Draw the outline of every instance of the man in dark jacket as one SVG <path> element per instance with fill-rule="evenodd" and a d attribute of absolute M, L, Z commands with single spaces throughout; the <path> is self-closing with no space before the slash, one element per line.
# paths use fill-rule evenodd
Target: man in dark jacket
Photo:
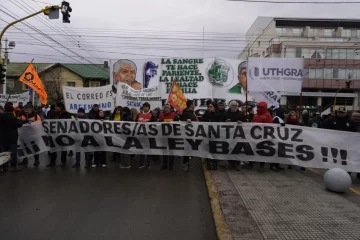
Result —
<path fill-rule="evenodd" d="M 356 132 L 356 125 L 347 115 L 347 113 L 345 107 L 339 107 L 335 117 L 330 118 L 329 120 L 324 123 L 324 128 L 327 129 L 342 131 L 352 132 Z"/>
<path fill-rule="evenodd" d="M 88 116 L 89 119 L 97 119 L 97 117 L 99 113 L 99 106 L 98 104 L 94 104 L 91 110 L 89 111 Z"/>
<path fill-rule="evenodd" d="M 244 113 L 240 111 L 239 110 L 239 105 L 237 101 L 231 101 L 230 104 L 230 106 L 228 110 L 225 114 L 225 116 L 224 118 L 226 122 L 235 122 L 239 123 L 246 122 L 246 117 Z M 229 168 L 231 169 L 235 169 L 238 171 L 240 171 L 240 161 L 234 160 L 229 160 Z"/>
<path fill-rule="evenodd" d="M 46 119 L 58 119 L 60 112 L 60 108 L 56 108 L 55 105 L 51 105 L 50 109 L 47 114 L 45 118 Z"/>
<path fill-rule="evenodd" d="M 17 168 L 17 150 L 18 132 L 18 128 L 22 127 L 22 122 L 14 116 L 14 107 L 10 104 L 5 104 L 4 112 L 0 114 L 0 151 L 3 152 L 7 151 L 11 152 L 11 158 L 10 165 L 13 171 L 18 171 L 21 170 Z M 7 163 L 2 166 L 3 172 L 7 172 Z"/>
<path fill-rule="evenodd" d="M 187 100 L 186 104 L 187 108 L 184 109 L 180 118 L 181 121 L 187 121 L 185 122 L 190 123 L 193 121 L 198 121 L 198 119 L 194 111 L 195 109 L 195 104 L 193 100 Z M 190 158 L 189 156 L 184 156 L 183 161 L 183 169 L 184 171 L 188 171 L 190 166 L 189 162 Z"/>
<path fill-rule="evenodd" d="M 66 111 L 65 106 L 64 104 L 60 103 L 58 103 L 58 108 L 60 109 L 60 113 L 58 119 L 72 119 L 72 115 L 68 112 Z M 50 163 L 45 167 L 55 167 L 56 165 L 57 153 L 55 152 L 51 153 L 50 154 Z M 66 166 L 67 156 L 67 151 L 62 151 L 61 154 L 61 166 L 64 167 Z"/>

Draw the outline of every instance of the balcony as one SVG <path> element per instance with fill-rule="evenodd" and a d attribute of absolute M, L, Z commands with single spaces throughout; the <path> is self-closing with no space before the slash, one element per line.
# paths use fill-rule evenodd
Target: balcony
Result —
<path fill-rule="evenodd" d="M 273 44 L 266 49 L 266 54 L 269 54 L 270 55 L 274 53 L 281 53 L 281 44 Z"/>

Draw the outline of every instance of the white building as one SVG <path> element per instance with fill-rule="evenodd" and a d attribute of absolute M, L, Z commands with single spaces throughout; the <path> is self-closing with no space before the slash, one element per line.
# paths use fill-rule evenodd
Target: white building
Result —
<path fill-rule="evenodd" d="M 304 58 L 305 73 L 302 97 L 283 93 L 280 105 L 295 107 L 301 105 L 314 111 L 328 111 L 333 104 L 336 96 L 336 106 L 346 106 L 347 110 L 359 110 L 360 101 L 360 19 L 322 19 L 258 17 L 247 32 L 246 41 L 246 46 L 239 56 L 240 60 L 249 57 L 270 57 L 293 58 L 295 57 Z"/>

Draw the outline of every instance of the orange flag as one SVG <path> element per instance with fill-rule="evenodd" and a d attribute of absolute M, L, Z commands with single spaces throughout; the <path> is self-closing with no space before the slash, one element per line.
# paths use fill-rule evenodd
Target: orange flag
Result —
<path fill-rule="evenodd" d="M 169 104 L 181 114 L 182 114 L 183 109 L 187 108 L 186 107 L 187 98 L 185 96 L 176 81 L 173 81 L 173 83 L 169 93 L 168 100 L 168 104 Z"/>
<path fill-rule="evenodd" d="M 44 104 L 48 103 L 47 102 L 47 94 L 45 89 L 35 69 L 34 68 L 32 63 L 29 63 L 28 67 L 26 69 L 22 75 L 19 79 L 20 82 L 22 82 L 26 85 L 31 88 L 39 95 L 41 103 Z"/>

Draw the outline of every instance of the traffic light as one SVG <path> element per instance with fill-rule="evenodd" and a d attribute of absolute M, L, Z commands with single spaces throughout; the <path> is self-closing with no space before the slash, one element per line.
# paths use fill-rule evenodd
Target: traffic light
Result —
<path fill-rule="evenodd" d="M 61 6 L 61 10 L 63 17 L 63 23 L 70 23 L 70 16 L 69 12 L 72 12 L 72 8 L 70 7 L 70 3 L 65 1 L 63 1 Z"/>
<path fill-rule="evenodd" d="M 352 81 L 346 81 L 345 84 L 346 84 L 346 88 L 348 88 L 349 90 L 351 82 Z"/>
<path fill-rule="evenodd" d="M 0 66 L 1 70 L 0 77 L 0 84 L 5 84 L 6 79 L 6 75 L 7 67 L 5 64 L 1 64 Z"/>

